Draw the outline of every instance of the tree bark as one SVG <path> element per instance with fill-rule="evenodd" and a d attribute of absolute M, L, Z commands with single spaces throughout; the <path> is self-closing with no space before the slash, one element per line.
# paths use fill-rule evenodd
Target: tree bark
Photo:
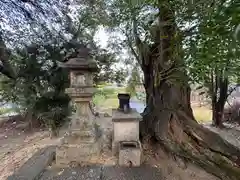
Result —
<path fill-rule="evenodd" d="M 212 121 L 214 126 L 219 127 L 223 127 L 222 121 L 223 117 L 224 107 L 227 100 L 228 94 L 228 88 L 229 82 L 227 77 L 223 77 L 223 76 L 222 72 L 219 76 L 217 74 L 216 77 L 216 81 L 218 81 L 215 86 L 216 92 L 215 91 L 212 95 Z M 219 91 L 219 96 L 218 94 Z M 218 99 L 217 97 L 218 95 Z"/>
<path fill-rule="evenodd" d="M 160 33 L 159 39 L 155 40 L 155 44 L 149 48 L 148 54 L 144 51 L 145 55 L 141 55 L 142 59 L 142 68 L 144 75 L 144 84 L 146 91 L 146 98 L 147 106 L 143 114 L 144 116 L 143 120 L 140 125 L 141 135 L 144 136 L 150 136 L 157 140 L 161 145 L 163 149 L 170 153 L 183 158 L 198 165 L 207 171 L 224 180 L 239 180 L 240 174 L 240 150 L 220 138 L 220 136 L 202 127 L 194 118 L 190 104 L 190 89 L 188 83 L 188 78 L 184 70 L 182 59 L 176 58 L 175 54 L 178 47 L 175 37 L 176 31 L 176 26 L 174 23 L 174 13 L 165 6 L 161 6 L 159 13 L 159 25 L 162 22 L 172 22 L 167 25 L 159 28 L 158 33 Z"/>

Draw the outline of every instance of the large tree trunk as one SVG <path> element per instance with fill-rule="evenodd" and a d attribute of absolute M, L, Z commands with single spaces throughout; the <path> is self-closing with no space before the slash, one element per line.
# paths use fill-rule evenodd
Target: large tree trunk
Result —
<path fill-rule="evenodd" d="M 173 55 L 178 47 L 175 40 L 176 29 L 174 23 L 174 13 L 165 6 L 160 8 L 160 22 L 173 22 L 160 28 L 159 34 L 160 39 L 155 41 L 155 45 L 149 48 L 148 54 L 142 55 L 143 58 L 142 69 L 144 73 L 145 82 L 144 82 L 147 98 L 147 107 L 144 113 L 144 120 L 141 125 L 141 135 L 149 135 L 157 140 L 162 146 L 162 148 L 173 154 L 188 160 L 200 166 L 210 173 L 222 179 L 240 180 L 240 150 L 220 138 L 220 136 L 204 128 L 195 121 L 190 104 L 190 89 L 187 83 L 188 79 L 184 70 L 182 60 L 177 58 Z"/>

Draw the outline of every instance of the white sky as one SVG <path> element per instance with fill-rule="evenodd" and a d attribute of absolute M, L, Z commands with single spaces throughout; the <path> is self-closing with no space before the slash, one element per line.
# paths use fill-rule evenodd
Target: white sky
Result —
<path fill-rule="evenodd" d="M 96 34 L 94 38 L 98 45 L 99 45 L 103 48 L 106 48 L 108 44 L 108 40 L 109 38 L 106 33 L 103 27 L 100 27 Z"/>
<path fill-rule="evenodd" d="M 94 38 L 98 46 L 99 45 L 103 48 L 107 48 L 108 42 L 108 41 L 110 37 L 104 29 L 104 27 L 100 27 L 96 34 Z M 122 60 L 127 59 L 125 58 L 129 58 L 129 55 L 127 50 L 123 50 L 121 54 L 118 55 L 118 57 Z M 114 68 L 115 69 L 122 68 L 126 68 L 126 64 L 120 61 L 119 64 L 118 62 Z M 114 34 L 118 36 L 122 39 L 124 39 L 124 37 L 120 34 Z"/>

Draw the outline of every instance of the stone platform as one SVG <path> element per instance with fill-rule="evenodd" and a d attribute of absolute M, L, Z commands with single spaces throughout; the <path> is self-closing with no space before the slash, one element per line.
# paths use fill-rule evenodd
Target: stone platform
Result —
<path fill-rule="evenodd" d="M 87 162 L 93 157 L 99 156 L 99 155 L 101 148 L 101 137 L 100 139 L 101 134 L 99 134 L 97 128 L 92 128 L 94 129 L 82 130 L 83 131 L 77 130 L 73 130 L 67 135 L 62 139 L 62 143 L 56 149 L 56 161 L 57 165 L 64 166 L 68 166 L 72 164 L 79 164 L 79 165 L 83 164 Z"/>
<path fill-rule="evenodd" d="M 63 169 L 52 169 L 46 170 L 38 180 L 161 180 L 165 179 L 162 176 L 160 171 L 156 168 L 148 166 L 144 166 L 132 168 L 125 167 L 111 166 L 90 166 L 86 167 L 67 168 Z"/>
<path fill-rule="evenodd" d="M 16 172 L 13 175 L 9 176 L 7 180 L 163 180 L 162 174 L 157 168 L 145 165 L 138 167 L 127 167 L 96 165 L 86 166 L 80 167 L 80 166 L 72 168 L 68 167 L 62 168 L 54 165 L 55 146 L 50 146 L 40 150 L 32 157 Z"/>
<path fill-rule="evenodd" d="M 56 161 L 58 165 L 63 166 L 67 166 L 72 164 L 77 164 L 81 165 L 81 163 L 85 164 L 83 163 L 90 161 L 92 157 L 97 156 L 99 156 L 100 148 L 100 146 L 98 142 L 94 142 L 96 143 L 88 143 L 74 144 L 62 145 L 56 148 Z"/>

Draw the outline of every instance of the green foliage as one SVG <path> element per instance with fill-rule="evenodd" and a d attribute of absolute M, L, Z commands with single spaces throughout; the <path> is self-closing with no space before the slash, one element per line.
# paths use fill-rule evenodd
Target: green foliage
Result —
<path fill-rule="evenodd" d="M 17 79 L 10 79 L 3 77 L 1 85 L 0 92 L 3 101 L 8 102 L 14 103 L 20 107 L 22 113 L 27 113 L 31 112 L 32 116 L 31 119 L 36 119 L 43 120 L 42 123 L 46 123 L 45 122 L 46 117 L 49 117 L 51 121 L 56 127 L 61 124 L 61 123 L 68 114 L 67 112 L 69 100 L 68 96 L 64 93 L 64 89 L 69 86 L 68 77 L 68 73 L 65 69 L 60 69 L 57 65 L 58 60 L 63 60 L 63 55 L 59 52 L 62 50 L 58 47 L 54 47 L 54 43 L 50 45 L 46 44 L 40 45 L 34 45 L 21 49 L 17 49 L 10 60 L 15 68 L 17 75 Z M 46 124 L 49 125 L 50 123 Z"/>
<path fill-rule="evenodd" d="M 136 96 L 136 86 L 141 84 L 141 78 L 140 80 L 139 70 L 137 66 L 134 66 L 134 68 L 132 70 L 131 76 L 128 81 L 126 91 L 132 95 L 130 96 Z"/>
<path fill-rule="evenodd" d="M 213 10 L 210 15 L 208 14 L 202 17 L 202 19 L 199 24 L 198 34 L 195 38 L 189 39 L 186 44 L 188 45 L 188 65 L 190 72 L 191 77 L 193 81 L 200 83 L 205 86 L 210 86 L 212 79 L 211 77 L 213 73 L 214 78 L 217 74 L 222 74 L 222 76 L 230 78 L 230 81 L 234 82 L 239 75 L 239 68 L 238 64 L 240 63 L 239 56 L 239 50 L 240 44 L 235 40 L 234 35 L 235 29 L 239 23 L 240 16 L 236 14 L 237 10 L 236 9 L 238 2 L 233 0 L 225 3 L 218 2 L 212 6 Z"/>
<path fill-rule="evenodd" d="M 98 89 L 93 98 L 93 100 L 94 104 L 98 106 L 100 108 L 116 108 L 118 104 L 118 101 L 117 94 L 119 90 L 117 87 L 117 89 L 105 87 L 106 88 L 98 88 Z"/>
<path fill-rule="evenodd" d="M 104 87 L 106 88 L 98 88 L 95 94 L 98 95 L 102 96 L 106 98 L 113 95 L 114 93 L 115 95 L 115 91 L 116 92 L 114 88 L 108 88 Z"/>
<path fill-rule="evenodd" d="M 99 105 L 106 100 L 106 96 L 105 96 L 101 94 L 96 93 L 93 98 L 93 102 L 95 105 Z"/>
<path fill-rule="evenodd" d="M 11 108 L 0 108 L 0 115 L 9 114 L 7 113 L 13 112 L 13 109 Z"/>
<path fill-rule="evenodd" d="M 115 93 L 115 89 L 113 88 L 105 88 L 104 87 L 103 92 L 105 95 L 105 96 L 109 97 L 107 96 L 110 96 Z"/>
<path fill-rule="evenodd" d="M 111 85 L 111 84 L 104 82 L 100 83 L 98 83 L 97 88 L 103 88 L 109 85 Z"/>
<path fill-rule="evenodd" d="M 96 74 L 95 72 L 94 81 L 97 84 L 103 84 L 116 82 L 117 83 L 123 82 L 126 77 L 126 71 L 123 69 L 115 69 L 113 65 L 118 62 L 116 55 L 113 53 L 107 52 L 106 50 L 102 50 L 97 53 L 96 54 L 95 59 L 97 60 L 98 68 L 99 66 L 99 70 Z"/>
<path fill-rule="evenodd" d="M 214 112 L 216 116 L 223 112 L 218 112 L 223 108 L 218 109 L 214 109 L 219 106 L 223 107 L 231 90 L 229 88 L 229 84 L 236 84 L 239 76 L 240 76 L 240 69 L 239 65 L 240 61 L 239 56 L 240 43 L 239 43 L 234 35 L 236 28 L 239 24 L 240 18 L 237 7 L 239 4 L 239 2 L 233 0 L 224 3 L 221 1 L 217 1 L 211 5 L 213 10 L 209 13 L 201 14 L 196 35 L 191 38 L 185 40 L 187 46 L 186 61 L 188 65 L 188 69 L 191 80 L 194 84 L 196 82 L 202 86 L 206 87 L 207 92 L 206 93 L 212 100 L 212 107 Z M 223 89 L 227 89 L 226 91 Z"/>

